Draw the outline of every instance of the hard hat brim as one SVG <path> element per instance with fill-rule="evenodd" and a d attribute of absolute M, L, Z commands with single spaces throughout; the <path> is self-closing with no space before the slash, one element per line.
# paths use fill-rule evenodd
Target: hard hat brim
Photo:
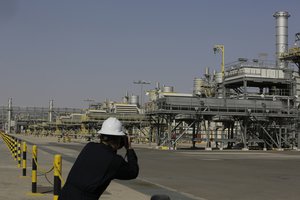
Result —
<path fill-rule="evenodd" d="M 105 132 L 101 130 L 100 129 L 97 133 L 104 135 L 119 136 L 125 136 L 126 135 L 123 131 L 119 132 L 115 132 L 111 133 L 109 132 Z"/>

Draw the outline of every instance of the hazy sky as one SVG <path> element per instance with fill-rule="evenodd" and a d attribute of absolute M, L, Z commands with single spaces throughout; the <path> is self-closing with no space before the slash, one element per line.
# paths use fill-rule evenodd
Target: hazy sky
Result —
<path fill-rule="evenodd" d="M 289 45 L 293 45 L 295 32 L 300 32 L 300 0 L 250 0 L 246 1 L 236 0 L 118 0 L 0 0 L 0 93 L 0 105 L 7 105 L 9 97 L 13 98 L 13 104 L 20 106 L 48 106 L 49 99 L 54 99 L 54 107 L 86 107 L 88 103 L 84 99 L 94 99 L 101 102 L 106 98 L 120 102 L 126 91 L 140 96 L 140 86 L 132 83 L 136 80 L 144 80 L 152 82 L 146 89 L 154 88 L 156 80 L 165 86 L 174 86 L 176 92 L 192 93 L 194 77 L 202 77 L 206 66 L 219 71 L 222 55 L 213 53 L 213 45 L 218 44 L 225 44 L 225 64 L 234 61 L 241 57 L 252 59 L 257 58 L 259 53 L 268 53 L 268 60 L 275 60 L 275 20 L 272 15 L 277 11 L 287 11 L 292 15 L 289 19 Z"/>

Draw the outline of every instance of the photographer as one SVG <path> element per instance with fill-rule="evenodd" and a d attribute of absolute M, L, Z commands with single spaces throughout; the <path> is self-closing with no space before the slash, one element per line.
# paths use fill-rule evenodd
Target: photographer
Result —
<path fill-rule="evenodd" d="M 79 155 L 70 171 L 66 182 L 59 197 L 59 200 L 98 200 L 99 198 L 113 179 L 118 179 L 125 180 L 134 179 L 138 176 L 139 170 L 137 161 L 137 157 L 134 150 L 132 149 L 130 139 L 122 130 L 122 124 L 118 119 L 111 117 L 104 121 L 104 122 L 100 131 L 99 130 L 101 142 L 99 143 L 89 142 L 83 149 Z M 124 146 L 127 151 L 127 162 L 124 158 L 117 154 L 117 150 L 122 148 Z"/>

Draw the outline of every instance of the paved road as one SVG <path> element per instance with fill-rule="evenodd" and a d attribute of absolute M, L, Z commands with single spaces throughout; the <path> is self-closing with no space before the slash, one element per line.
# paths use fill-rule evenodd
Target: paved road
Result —
<path fill-rule="evenodd" d="M 163 151 L 142 147 L 135 147 L 139 158 L 140 170 L 139 179 L 125 182 L 118 181 L 118 183 L 124 184 L 147 195 L 162 193 L 170 195 L 172 200 L 177 200 L 181 199 L 188 200 L 192 199 L 213 200 L 221 199 L 228 200 L 246 200 L 250 199 L 263 200 L 270 199 L 275 200 L 287 199 L 292 200 L 300 199 L 300 152 L 269 152 L 249 151 L 245 152 L 241 151 L 191 151 L 187 150 L 167 151 Z M 40 147 L 44 150 L 54 154 L 60 152 L 64 152 L 62 155 L 65 160 L 73 162 L 84 144 L 66 144 L 53 142 L 49 142 Z"/>
<path fill-rule="evenodd" d="M 180 151 L 172 152 L 148 150 L 137 150 L 141 157 L 140 161 L 142 172 L 140 177 L 148 180 L 152 182 L 172 188 L 176 190 L 209 200 L 222 199 L 230 199 L 234 200 L 247 199 L 265 199 L 300 199 L 300 152 L 290 154 L 255 152 L 226 152 Z"/>

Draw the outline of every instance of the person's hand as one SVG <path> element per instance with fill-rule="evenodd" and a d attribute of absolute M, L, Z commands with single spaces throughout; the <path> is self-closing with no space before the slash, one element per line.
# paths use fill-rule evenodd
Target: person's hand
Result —
<path fill-rule="evenodd" d="M 124 140 L 125 144 L 126 145 L 124 145 L 126 149 L 132 149 L 131 143 L 131 139 L 129 135 L 125 136 L 124 138 L 125 142 Z"/>

